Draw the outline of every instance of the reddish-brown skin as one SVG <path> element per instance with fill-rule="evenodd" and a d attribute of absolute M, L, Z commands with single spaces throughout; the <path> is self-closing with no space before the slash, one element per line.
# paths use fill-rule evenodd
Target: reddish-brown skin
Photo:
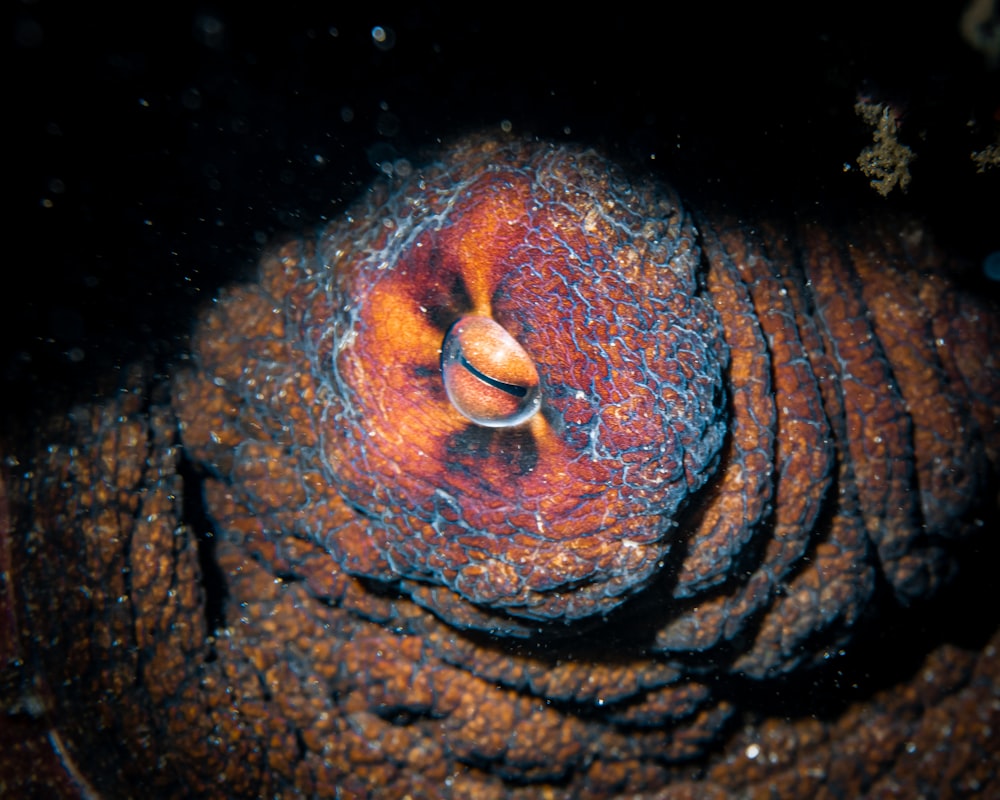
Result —
<path fill-rule="evenodd" d="M 668 190 L 626 176 L 591 150 L 472 137 L 391 192 L 377 185 L 351 212 L 313 238 L 291 241 L 264 258 L 259 282 L 227 289 L 197 327 L 191 360 L 166 384 L 140 365 L 127 373 L 121 391 L 52 423 L 43 446 L 14 466 L 0 501 L 6 748 L 0 758 L 0 789 L 71 796 L 126 796 L 533 797 L 957 796 L 1000 793 L 1000 633 L 977 648 L 928 642 L 917 674 L 814 718 L 806 699 L 782 696 L 782 686 L 821 680 L 881 623 L 926 611 L 994 518 L 1000 427 L 997 310 L 950 285 L 954 268 L 915 225 L 860 226 L 837 237 L 810 223 L 788 231 L 692 218 Z M 456 377 L 456 391 L 487 416 L 509 413 L 508 387 L 539 383 L 542 409 L 520 426 L 476 426 L 449 401 L 441 374 L 441 347 L 453 329 L 473 369 Z M 525 354 L 491 359 L 508 334 Z M 783 698 L 773 716 L 756 701 L 763 693 Z M 468 317 L 490 317 L 501 331 L 478 324 L 452 329 Z"/>

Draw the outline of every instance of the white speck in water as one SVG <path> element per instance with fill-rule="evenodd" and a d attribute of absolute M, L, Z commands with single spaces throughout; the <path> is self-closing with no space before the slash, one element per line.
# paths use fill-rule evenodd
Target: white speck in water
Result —
<path fill-rule="evenodd" d="M 383 51 L 387 51 L 392 49 L 396 42 L 396 35 L 393 29 L 381 26 L 374 26 L 371 31 L 372 40 L 376 48 Z"/>

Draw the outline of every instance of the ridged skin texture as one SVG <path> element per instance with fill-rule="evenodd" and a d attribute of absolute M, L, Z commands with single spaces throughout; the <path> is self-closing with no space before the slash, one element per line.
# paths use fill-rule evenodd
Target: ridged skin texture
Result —
<path fill-rule="evenodd" d="M 740 720 L 739 690 L 802 677 L 852 647 L 863 621 L 929 603 L 955 578 L 959 553 L 994 521 L 1000 441 L 999 319 L 995 305 L 955 288 L 952 265 L 919 225 L 895 221 L 831 230 L 807 221 L 783 228 L 688 212 L 670 189 L 633 179 L 591 149 L 472 136 L 395 186 L 375 185 L 348 213 L 311 238 L 293 239 L 264 256 L 259 281 L 226 289 L 198 324 L 191 359 L 166 383 L 137 366 L 117 395 L 55 423 L 51 442 L 12 483 L 5 542 L 15 581 L 12 595 L 39 705 L 58 715 L 62 754 L 111 797 L 151 785 L 163 796 L 604 797 L 640 792 L 664 797 L 875 792 L 882 783 L 971 793 L 997 786 L 998 658 L 994 642 L 977 652 L 946 644 L 930 652 L 915 684 L 885 689 L 830 720 Z M 448 400 L 441 374 L 441 347 L 458 319 L 489 317 L 534 361 L 542 399 L 539 413 L 513 427 L 476 426 Z M 947 771 L 927 758 L 946 741 L 940 719 L 965 732 Z"/>

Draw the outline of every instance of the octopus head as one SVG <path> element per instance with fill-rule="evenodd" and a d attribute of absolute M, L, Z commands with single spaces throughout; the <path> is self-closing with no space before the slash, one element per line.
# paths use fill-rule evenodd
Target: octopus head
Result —
<path fill-rule="evenodd" d="M 450 160 L 424 170 L 373 206 L 352 214 L 353 227 L 328 228 L 319 251 L 329 271 L 334 320 L 315 321 L 315 356 L 332 379 L 322 435 L 323 462 L 386 568 L 409 584 L 443 587 L 478 607 L 532 620 L 574 619 L 608 611 L 649 580 L 671 544 L 674 519 L 688 497 L 703 485 L 715 465 L 725 430 L 722 373 L 727 356 L 712 307 L 699 292 L 693 227 L 673 198 L 659 189 L 629 184 L 601 157 L 541 147 L 482 145 L 456 152 Z"/>

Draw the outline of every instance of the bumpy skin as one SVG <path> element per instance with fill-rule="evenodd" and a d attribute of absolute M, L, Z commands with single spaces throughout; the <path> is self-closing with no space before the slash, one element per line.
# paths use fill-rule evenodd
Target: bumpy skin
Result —
<path fill-rule="evenodd" d="M 112 795 L 151 784 L 164 796 L 318 796 L 601 797 L 638 792 L 675 796 L 858 793 L 902 786 L 918 791 L 997 790 L 999 638 L 978 653 L 947 645 L 930 652 L 914 684 L 887 689 L 831 720 L 749 721 L 736 735 L 739 689 L 801 676 L 852 645 L 861 620 L 930 599 L 950 580 L 959 550 L 993 518 L 1000 433 L 997 311 L 949 285 L 950 266 L 916 226 L 866 227 L 836 237 L 812 224 L 785 234 L 724 219 L 694 220 L 669 190 L 634 181 L 590 150 L 473 137 L 392 190 L 377 185 L 349 214 L 310 239 L 289 241 L 264 259 L 259 282 L 227 289 L 197 329 L 192 363 L 165 386 L 137 368 L 117 397 L 64 419 L 50 446 L 13 485 L 9 546 L 21 635 L 18 697 L 41 733 L 54 730 L 64 763 L 83 764 L 86 781 Z M 440 347 L 452 323 L 467 314 L 490 316 L 517 340 L 538 366 L 543 410 L 522 427 L 474 426 L 450 405 L 440 378 Z M 191 530 L 199 507 L 215 531 Z"/>

